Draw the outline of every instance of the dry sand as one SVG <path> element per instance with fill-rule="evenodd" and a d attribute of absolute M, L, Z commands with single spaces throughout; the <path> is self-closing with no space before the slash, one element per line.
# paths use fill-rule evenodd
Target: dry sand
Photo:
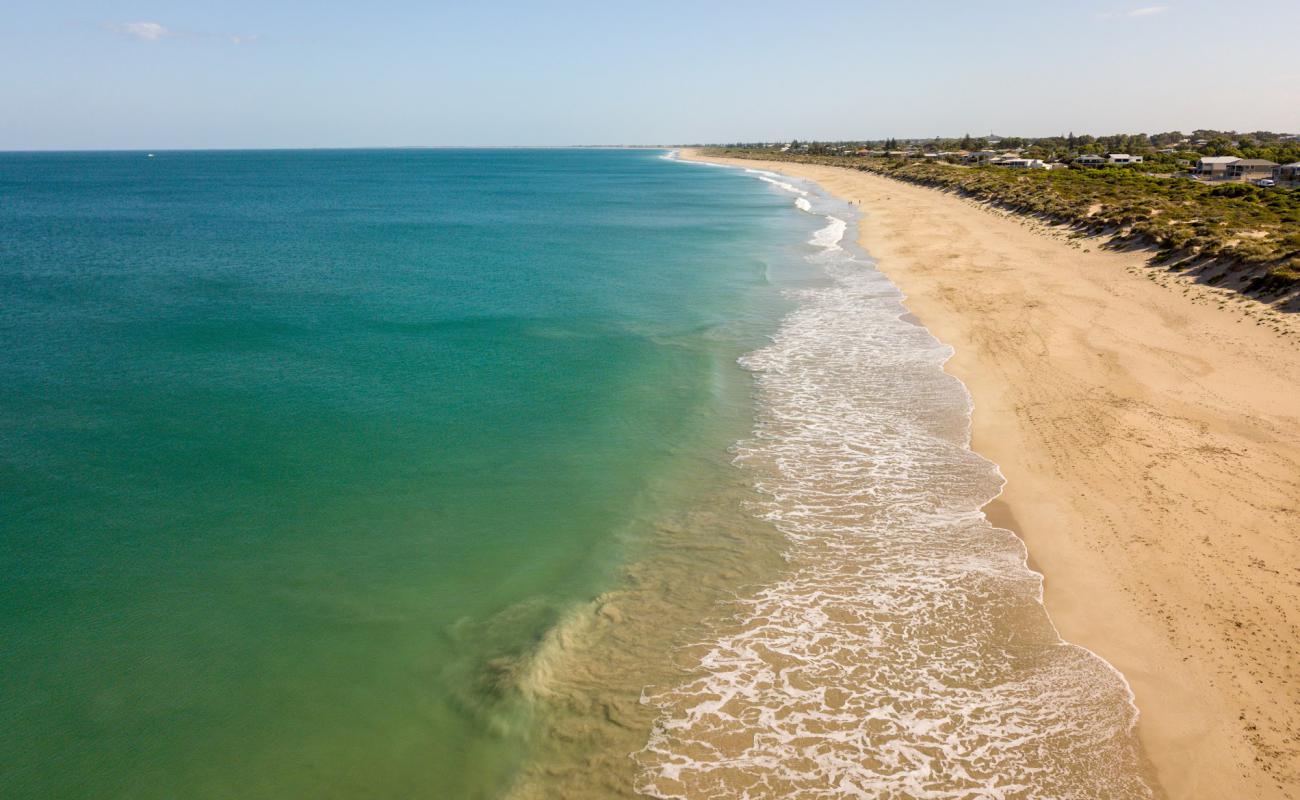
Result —
<path fill-rule="evenodd" d="M 975 400 L 973 447 L 999 464 L 1008 482 L 1003 496 L 986 510 L 993 521 L 1019 531 L 1029 546 L 1032 565 L 1045 575 L 1045 602 L 1064 638 L 1096 651 L 1124 673 L 1134 690 L 1141 713 L 1138 734 L 1165 791 L 1171 798 L 1300 798 L 1300 332 L 1296 323 L 1234 294 L 1195 285 L 1145 265 L 1144 256 L 1097 251 L 1097 241 L 1070 239 L 1065 233 L 940 192 L 845 168 L 753 161 L 747 165 L 811 179 L 863 209 L 862 243 L 907 298 L 907 306 L 936 336 L 957 351 L 947 368 L 967 384 Z"/>

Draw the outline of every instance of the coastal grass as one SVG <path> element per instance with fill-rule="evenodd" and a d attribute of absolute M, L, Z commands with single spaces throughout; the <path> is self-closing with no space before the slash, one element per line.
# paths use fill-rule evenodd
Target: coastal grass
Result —
<path fill-rule="evenodd" d="M 843 166 L 955 193 L 1008 210 L 1072 228 L 1082 236 L 1106 236 L 1112 249 L 1147 248 L 1154 250 L 1153 263 L 1195 273 L 1207 283 L 1226 285 L 1271 301 L 1288 302 L 1300 293 L 1300 191 L 1274 188 L 1266 190 L 1245 183 L 1206 184 L 1183 178 L 1151 174 L 1129 167 L 1089 169 L 1026 170 L 984 165 L 974 167 L 893 157 L 793 154 L 758 148 L 716 148 L 706 151 L 718 156 Z"/>

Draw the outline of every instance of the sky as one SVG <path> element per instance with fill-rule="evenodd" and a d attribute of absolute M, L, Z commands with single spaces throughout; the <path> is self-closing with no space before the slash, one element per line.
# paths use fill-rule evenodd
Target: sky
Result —
<path fill-rule="evenodd" d="M 727 2 L 720 0 L 563 2 L 398 0 L 228 1 L 11 0 L 0 7 L 0 150 L 620 144 L 659 144 L 799 139 L 833 140 L 998 134 L 1028 136 L 1213 129 L 1300 132 L 1300 61 L 1284 40 L 1300 27 L 1300 1 L 1258 0 L 1247 5 L 1206 0 L 1077 1 L 1009 0 L 999 3 L 916 1 Z"/>

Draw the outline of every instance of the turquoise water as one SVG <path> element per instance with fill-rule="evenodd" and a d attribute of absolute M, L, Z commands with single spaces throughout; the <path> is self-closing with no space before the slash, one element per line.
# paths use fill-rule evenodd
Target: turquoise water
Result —
<path fill-rule="evenodd" d="M 650 151 L 459 151 L 0 154 L 0 631 L 0 794 L 6 797 L 489 797 L 503 786 L 526 747 L 528 719 L 492 667 L 526 652 L 566 609 L 613 583 L 647 509 L 646 487 L 705 452 L 722 452 L 748 424 L 748 376 L 734 362 L 770 334 L 785 306 L 773 276 L 820 223 L 791 211 L 789 198 L 738 172 L 671 162 Z"/>

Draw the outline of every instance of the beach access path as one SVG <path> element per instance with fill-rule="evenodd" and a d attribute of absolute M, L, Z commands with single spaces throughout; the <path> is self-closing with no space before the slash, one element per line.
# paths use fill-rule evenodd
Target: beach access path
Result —
<path fill-rule="evenodd" d="M 862 245 L 907 297 L 906 306 L 935 336 L 956 350 L 946 369 L 964 381 L 974 397 L 973 448 L 999 465 L 1008 482 L 1003 495 L 985 510 L 994 523 L 1016 530 L 1028 544 L 1031 566 L 1045 575 L 1045 603 L 1063 638 L 1096 651 L 1124 674 L 1137 696 L 1140 740 L 1167 796 L 1174 798 L 1300 798 L 1300 320 L 1279 316 L 1249 298 L 1196 284 L 1145 264 L 1147 254 L 1102 251 L 1099 242 L 936 190 L 842 167 L 730 160 L 740 165 L 806 178 L 862 209 Z"/>

